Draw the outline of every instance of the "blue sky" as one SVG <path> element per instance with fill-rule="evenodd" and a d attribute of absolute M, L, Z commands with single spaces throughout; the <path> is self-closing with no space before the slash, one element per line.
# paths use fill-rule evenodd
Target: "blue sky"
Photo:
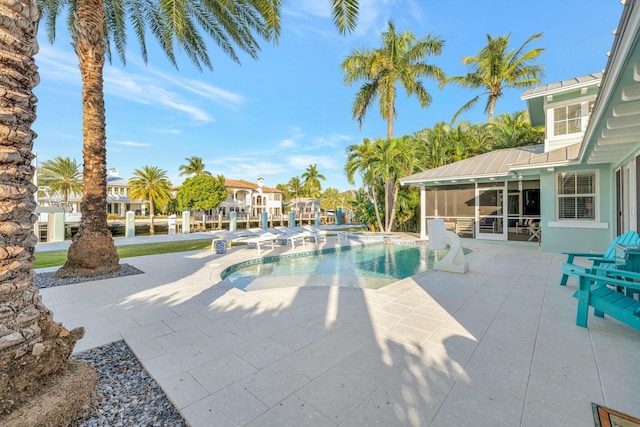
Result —
<path fill-rule="evenodd" d="M 303 174 L 309 164 L 315 164 L 324 177 L 323 188 L 350 189 L 344 171 L 346 147 L 367 138 L 386 137 L 386 125 L 377 107 L 370 110 L 361 129 L 350 113 L 359 84 L 349 87 L 344 84 L 340 63 L 356 48 L 378 48 L 389 19 L 393 21 L 397 31 L 410 30 L 420 39 L 430 32 L 445 41 L 442 55 L 427 58 L 427 62 L 439 66 L 449 75 L 461 75 L 469 71 L 459 59 L 477 53 L 486 43 L 486 35 L 510 35 L 514 49 L 536 32 L 545 34 L 530 46 L 546 48 L 539 61 L 545 69 L 543 84 L 600 71 L 604 68 L 622 10 L 619 0 L 542 0 L 515 2 L 511 0 L 461 0 L 456 2 L 428 0 L 362 0 L 358 28 L 351 34 L 341 37 L 330 22 L 329 0 L 285 0 L 282 12 L 282 33 L 278 46 L 264 41 L 258 61 L 241 54 L 241 66 L 228 59 L 212 41 L 208 44 L 215 70 L 201 72 L 183 55 L 178 56 L 179 71 L 173 67 L 149 35 L 149 63 L 143 64 L 135 38 L 130 38 L 126 67 L 116 58 L 104 71 L 107 132 L 107 168 L 118 168 L 120 177 L 129 178 L 135 169 L 148 165 L 164 169 L 175 186 L 184 181 L 177 171 L 187 157 L 200 156 L 212 174 L 255 182 L 262 176 L 269 188 Z M 34 130 L 39 134 L 33 146 L 40 163 L 59 155 L 71 157 L 82 163 L 81 78 L 66 28 L 61 27 L 52 46 L 43 31 L 39 36 L 40 50 L 36 58 L 42 82 L 34 89 L 39 100 Z M 429 108 L 421 109 L 416 98 L 406 98 L 402 88 L 397 103 L 396 136 L 411 134 L 440 121 L 448 121 L 460 106 L 479 93 L 452 86 L 439 90 L 435 82 L 424 82 L 434 100 Z M 526 109 L 525 102 L 520 100 L 521 91 L 507 91 L 497 104 L 496 114 Z M 483 101 L 459 119 L 474 122 L 486 121 Z"/>

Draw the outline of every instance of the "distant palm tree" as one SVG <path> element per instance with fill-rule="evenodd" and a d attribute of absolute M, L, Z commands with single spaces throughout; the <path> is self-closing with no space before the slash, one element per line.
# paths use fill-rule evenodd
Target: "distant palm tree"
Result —
<path fill-rule="evenodd" d="M 320 181 L 326 179 L 324 175 L 320 174 L 317 168 L 317 164 L 309 165 L 305 171 L 301 176 L 304 180 L 303 185 L 307 196 L 311 197 L 316 198 L 320 197 L 322 188 Z"/>
<path fill-rule="evenodd" d="M 438 66 L 426 64 L 423 60 L 427 55 L 440 55 L 444 41 L 430 34 L 418 41 L 414 34 L 408 31 L 396 33 L 393 23 L 389 20 L 387 32 L 382 33 L 383 44 L 381 48 L 369 51 L 364 49 L 355 50 L 342 62 L 341 67 L 345 74 L 344 81 L 349 86 L 358 81 L 364 81 L 356 95 L 352 110 L 353 118 L 357 119 L 361 128 L 366 114 L 376 98 L 378 98 L 381 116 L 387 120 L 387 139 L 393 138 L 393 125 L 397 112 L 395 107 L 396 95 L 396 83 L 400 83 L 405 89 L 408 95 L 416 95 L 422 108 L 429 107 L 432 98 L 422 83 L 421 78 L 431 78 L 442 81 L 446 78 L 444 73 Z"/>
<path fill-rule="evenodd" d="M 206 165 L 201 157 L 195 157 L 184 158 L 188 163 L 185 165 L 179 165 L 179 176 L 192 175 L 196 176 L 207 175 L 211 175 L 211 173 L 205 170 Z"/>
<path fill-rule="evenodd" d="M 39 182 L 49 187 L 53 194 L 61 194 L 65 204 L 69 199 L 69 195 L 73 193 L 78 194 L 82 194 L 82 175 L 80 168 L 75 159 L 72 160 L 68 157 L 57 156 L 56 158 L 43 162 L 38 170 Z"/>
<path fill-rule="evenodd" d="M 154 222 L 155 206 L 161 204 L 167 203 L 172 197 L 171 190 L 171 183 L 167 177 L 166 171 L 154 166 L 144 166 L 143 168 L 134 170 L 133 175 L 135 177 L 129 180 L 129 194 L 131 198 L 145 200 L 149 202 L 150 219 L 150 234 L 154 235 Z"/>
<path fill-rule="evenodd" d="M 471 72 L 463 76 L 457 76 L 451 77 L 441 84 L 454 83 L 466 88 L 476 89 L 480 88 L 487 90 L 469 101 L 453 116 L 452 123 L 458 115 L 472 108 L 483 95 L 487 95 L 487 102 L 485 108 L 490 123 L 493 119 L 496 101 L 502 96 L 504 88 L 514 88 L 521 89 L 539 85 L 543 70 L 542 65 L 530 64 L 533 60 L 537 59 L 544 50 L 542 47 L 525 51 L 529 43 L 542 37 L 542 33 L 537 33 L 528 38 L 517 50 L 508 50 L 510 34 L 506 36 L 493 37 L 487 34 L 487 45 L 481 49 L 477 56 L 470 56 L 462 58 L 463 63 L 471 66 Z"/>
<path fill-rule="evenodd" d="M 326 209 L 333 209 L 338 206 L 342 206 L 343 197 L 341 195 L 338 189 L 330 187 L 323 191 L 321 198 L 320 204 L 321 208 Z"/>

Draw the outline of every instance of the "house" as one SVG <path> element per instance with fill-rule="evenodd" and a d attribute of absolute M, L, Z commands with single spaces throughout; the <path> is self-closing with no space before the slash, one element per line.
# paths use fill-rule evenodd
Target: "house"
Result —
<path fill-rule="evenodd" d="M 640 7 L 636 1 L 626 1 L 604 72 L 591 74 L 527 90 L 521 97 L 526 101 L 532 125 L 545 125 L 546 138 L 543 145 L 495 151 L 403 178 L 401 184 L 417 186 L 421 189 L 421 237 L 427 237 L 427 218 L 444 218 L 449 227 L 463 235 L 480 239 L 506 240 L 522 240 L 521 236 L 530 236 L 525 240 L 538 241 L 544 251 L 602 251 L 615 236 L 629 230 L 639 230 L 640 222 L 638 217 L 640 169 Z"/>
<path fill-rule="evenodd" d="M 147 207 L 143 201 L 138 199 L 132 200 L 128 197 L 129 184 L 128 180 L 119 177 L 118 169 L 114 168 L 110 168 L 107 172 L 107 213 L 124 216 L 126 212 L 130 210 L 135 211 L 137 215 L 143 215 Z M 59 194 L 52 194 L 47 186 L 39 186 L 37 203 L 40 208 L 53 207 L 59 207 L 68 213 L 80 213 L 80 207 L 82 199 L 82 194 L 71 193 L 68 198 L 67 202 L 62 201 Z"/>
<path fill-rule="evenodd" d="M 283 214 L 282 204 L 283 202 L 283 193 L 279 190 L 274 188 L 264 187 L 264 178 L 259 178 L 257 184 L 243 180 L 224 179 L 228 194 L 227 199 L 221 203 L 219 207 L 214 210 L 213 214 L 216 218 L 220 213 L 226 219 L 230 212 L 235 212 L 242 218 L 259 218 L 263 212 L 267 212 L 270 218 L 281 218 Z"/>

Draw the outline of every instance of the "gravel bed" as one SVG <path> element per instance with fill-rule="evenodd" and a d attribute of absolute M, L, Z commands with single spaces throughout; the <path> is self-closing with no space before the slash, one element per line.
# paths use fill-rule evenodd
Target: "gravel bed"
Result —
<path fill-rule="evenodd" d="M 58 278 L 55 276 L 55 272 L 51 272 L 37 273 L 33 282 L 36 287 L 40 289 L 61 286 L 91 281 L 103 280 L 104 279 L 120 277 L 137 274 L 143 274 L 144 272 L 128 264 L 123 263 L 120 270 L 118 271 L 97 276 L 87 277 L 80 277 Z"/>
<path fill-rule="evenodd" d="M 72 355 L 73 359 L 92 365 L 97 371 L 99 378 L 97 411 L 79 425 L 83 427 L 93 427 L 97 426 L 110 427 L 132 427 L 136 426 L 155 427 L 186 427 L 187 424 L 156 382 L 144 369 L 136 357 L 125 342 L 122 340 Z"/>
<path fill-rule="evenodd" d="M 124 341 L 120 340 L 106 345 L 74 354 L 71 358 L 88 364 L 95 368 L 99 377 L 97 408 L 78 426 L 83 427 L 143 427 L 187 427 L 186 422 L 153 378 L 147 373 L 134 354 Z M 122 264 L 120 271 L 93 277 L 57 278 L 55 272 L 37 273 L 34 279 L 34 285 L 39 289 L 145 273 L 129 264 Z"/>

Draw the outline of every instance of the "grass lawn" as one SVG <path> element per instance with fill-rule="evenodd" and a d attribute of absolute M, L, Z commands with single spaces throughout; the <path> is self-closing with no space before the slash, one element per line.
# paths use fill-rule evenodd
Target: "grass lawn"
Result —
<path fill-rule="evenodd" d="M 116 248 L 120 258 L 124 258 L 148 255 L 152 255 L 168 253 L 209 249 L 211 246 L 211 238 L 206 239 L 192 240 L 183 241 L 153 243 L 121 246 L 117 246 Z M 35 262 L 33 268 L 39 268 L 61 266 L 66 262 L 67 256 L 67 250 L 62 251 L 40 252 L 35 252 Z"/>
<path fill-rule="evenodd" d="M 148 255 L 152 255 L 168 253 L 209 249 L 211 246 L 211 238 L 206 239 L 190 240 L 182 241 L 153 243 L 119 246 L 115 246 L 120 258 L 124 258 Z M 35 252 L 35 262 L 33 268 L 40 268 L 62 266 L 66 262 L 67 256 L 67 250 L 62 251 L 40 252 Z M 343 231 L 362 231 L 362 228 L 355 227 Z M 336 236 L 331 233 L 332 230 L 328 229 L 329 236 Z M 233 242 L 232 245 L 241 245 L 242 243 Z"/>

